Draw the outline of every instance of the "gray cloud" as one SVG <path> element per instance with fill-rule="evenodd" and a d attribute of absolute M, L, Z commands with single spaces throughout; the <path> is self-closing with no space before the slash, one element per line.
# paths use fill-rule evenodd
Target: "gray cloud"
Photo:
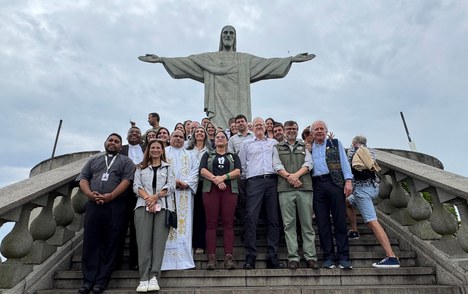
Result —
<path fill-rule="evenodd" d="M 467 107 L 466 94 L 468 42 L 464 41 L 468 35 L 467 4 L 463 1 L 403 1 L 367 2 L 331 1 L 319 4 L 309 1 L 258 1 L 142 1 L 112 1 L 79 1 L 67 2 L 45 1 L 11 1 L 0 5 L 0 43 L 1 135 L 4 141 L 0 148 L 0 187 L 24 178 L 32 166 L 50 156 L 59 120 L 64 119 L 57 154 L 88 150 L 100 150 L 107 134 L 116 131 L 125 135 L 131 118 L 143 129 L 147 128 L 146 114 L 155 110 L 161 114 L 162 124 L 171 130 L 178 121 L 202 118 L 203 84 L 190 80 L 172 80 L 162 66 L 139 62 L 136 57 L 149 52 L 165 56 L 185 56 L 196 53 L 217 50 L 220 29 L 226 24 L 233 24 L 238 32 L 238 50 L 265 57 L 289 56 L 302 52 L 315 53 L 317 58 L 305 64 L 294 64 L 286 79 L 263 81 L 252 85 L 252 106 L 254 115 L 274 118 L 281 121 L 294 118 L 302 128 L 317 119 L 324 119 L 346 146 L 357 133 L 368 135 L 370 146 L 409 149 L 399 113 L 404 111 L 413 139 L 419 151 L 433 155 L 443 161 L 447 169 L 468 176 L 466 147 L 468 138 L 464 127 L 468 121 L 464 111 Z"/>

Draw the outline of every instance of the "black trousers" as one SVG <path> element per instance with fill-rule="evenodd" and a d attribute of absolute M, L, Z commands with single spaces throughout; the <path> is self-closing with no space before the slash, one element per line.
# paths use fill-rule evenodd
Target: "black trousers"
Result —
<path fill-rule="evenodd" d="M 236 208 L 236 218 L 238 219 L 238 223 L 244 224 L 245 219 L 246 199 L 246 186 L 247 180 L 238 178 L 238 200 Z"/>
<path fill-rule="evenodd" d="M 315 218 L 317 224 L 321 247 L 323 254 L 323 260 L 330 260 L 334 261 L 345 260 L 349 260 L 349 247 L 347 233 L 346 217 L 345 196 L 342 188 L 334 184 L 331 178 L 332 177 L 318 178 L 313 177 L 313 183 L 314 197 L 313 201 Z M 336 253 L 333 241 L 333 235 L 336 242 Z M 332 234 L 332 224 L 331 217 L 333 221 L 334 231 Z"/>
<path fill-rule="evenodd" d="M 245 254 L 248 255 L 257 256 L 256 239 L 256 233 L 259 216 L 263 204 L 265 208 L 267 228 L 267 243 L 268 247 L 267 252 L 267 258 L 276 258 L 278 249 L 279 237 L 279 202 L 277 190 L 277 177 L 272 178 L 252 179 L 247 179 L 246 194 L 245 220 L 244 225 L 244 242 Z"/>
<path fill-rule="evenodd" d="M 92 201 L 87 201 L 84 223 L 82 270 L 84 282 L 92 283 L 96 285 L 107 285 L 115 265 L 116 257 L 120 243 L 125 211 L 125 198 L 117 198 L 108 203 L 99 205 Z"/>
<path fill-rule="evenodd" d="M 136 233 L 134 221 L 134 210 L 138 198 L 130 187 L 124 194 L 118 197 L 125 197 L 125 207 L 126 211 L 124 216 L 125 218 L 123 222 L 121 235 L 121 239 L 118 250 L 116 258 L 116 269 L 120 269 L 122 268 L 124 252 L 126 241 L 127 233 L 129 233 L 129 265 L 131 269 L 138 265 L 138 251 L 136 237 Z"/>
<path fill-rule="evenodd" d="M 203 181 L 199 181 L 197 191 L 194 197 L 193 225 L 192 242 L 192 248 L 199 248 L 206 249 L 206 219 L 205 208 L 203 202 L 203 197 L 202 193 L 203 185 Z"/>

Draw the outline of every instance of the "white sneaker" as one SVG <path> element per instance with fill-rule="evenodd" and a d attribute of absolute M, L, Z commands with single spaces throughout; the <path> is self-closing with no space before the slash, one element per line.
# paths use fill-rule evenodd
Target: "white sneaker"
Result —
<path fill-rule="evenodd" d="M 149 281 L 140 281 L 140 283 L 138 287 L 136 288 L 136 292 L 147 292 L 148 290 Z"/>
<path fill-rule="evenodd" d="M 156 291 L 160 290 L 159 284 L 158 283 L 158 279 L 157 281 L 156 277 L 154 277 L 149 281 L 148 290 L 149 291 Z"/>

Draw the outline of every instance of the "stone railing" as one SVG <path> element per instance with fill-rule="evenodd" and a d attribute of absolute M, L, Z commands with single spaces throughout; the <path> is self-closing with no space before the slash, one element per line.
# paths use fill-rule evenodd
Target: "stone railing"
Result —
<path fill-rule="evenodd" d="M 380 186 L 380 202 L 377 207 L 397 224 L 407 229 L 408 234 L 406 238 L 412 246 L 421 240 L 421 253 L 428 254 L 428 259 L 439 257 L 439 263 L 447 265 L 451 263 L 454 267 L 462 269 L 460 277 L 466 280 L 463 276 L 468 268 L 468 178 L 455 174 L 400 156 L 376 150 L 378 161 L 382 168 L 381 172 L 382 178 Z M 432 199 L 432 205 L 423 198 L 422 192 L 428 192 Z M 457 207 L 459 219 L 447 209 L 449 207 Z M 409 192 L 403 188 L 401 184 L 404 180 L 408 186 Z M 453 273 L 453 268 L 447 269 L 448 273 Z M 397 234 L 401 235 L 402 231 L 398 228 Z"/>
<path fill-rule="evenodd" d="M 82 216 L 87 199 L 78 188 L 75 180 L 85 163 L 89 160 L 89 156 L 49 171 L 45 171 L 30 178 L 0 189 L 0 227 L 6 223 L 13 222 L 15 227 L 4 237 L 0 247 L 0 252 L 7 260 L 0 264 L 0 289 L 11 289 L 9 290 L 0 290 L 1 293 L 26 293 L 28 289 L 34 288 L 34 284 L 39 283 L 45 284 L 52 283 L 52 274 L 51 269 L 68 260 L 68 267 L 71 255 L 75 247 L 81 245 Z M 51 277 L 48 281 L 44 278 L 47 274 Z M 57 248 L 61 248 L 62 253 L 58 254 Z M 35 272 L 37 276 L 30 276 Z"/>

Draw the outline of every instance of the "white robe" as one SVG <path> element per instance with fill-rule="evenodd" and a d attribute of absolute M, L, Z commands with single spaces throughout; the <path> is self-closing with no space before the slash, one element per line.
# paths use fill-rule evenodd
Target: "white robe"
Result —
<path fill-rule="evenodd" d="M 186 150 L 182 148 L 175 148 L 170 146 L 165 149 L 168 163 L 173 166 L 176 178 L 188 184 L 189 188 L 184 190 L 176 189 L 175 196 L 177 208 L 178 226 L 176 230 L 171 228 L 169 234 L 166 246 L 161 270 L 178 270 L 194 268 L 195 267 L 192 250 L 192 230 L 193 208 L 193 196 L 197 189 L 198 179 L 198 165 L 192 158 L 190 153 Z"/>

